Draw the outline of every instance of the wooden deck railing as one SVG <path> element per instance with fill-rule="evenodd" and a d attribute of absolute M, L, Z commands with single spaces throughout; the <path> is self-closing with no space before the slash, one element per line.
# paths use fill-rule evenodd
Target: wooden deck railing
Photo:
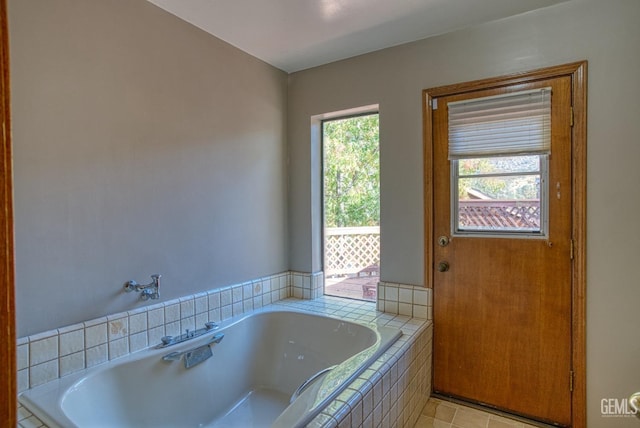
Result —
<path fill-rule="evenodd" d="M 372 227 L 352 227 L 330 228 L 325 229 L 325 246 L 324 265 L 325 275 L 329 276 L 342 275 L 352 275 L 367 269 L 377 275 L 380 258 L 380 229 L 378 225 Z"/>

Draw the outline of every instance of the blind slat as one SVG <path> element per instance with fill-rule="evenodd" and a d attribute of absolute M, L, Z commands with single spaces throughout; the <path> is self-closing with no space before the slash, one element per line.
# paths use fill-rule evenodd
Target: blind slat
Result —
<path fill-rule="evenodd" d="M 551 146 L 550 118 L 551 114 L 551 88 L 539 89 L 449 103 L 449 159 L 498 156 L 514 154 L 549 154 Z"/>

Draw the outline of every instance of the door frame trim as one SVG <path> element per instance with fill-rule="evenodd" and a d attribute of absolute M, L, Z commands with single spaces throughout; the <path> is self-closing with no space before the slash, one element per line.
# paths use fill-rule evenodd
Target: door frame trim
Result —
<path fill-rule="evenodd" d="M 467 93 L 479 90 L 511 86 L 552 78 L 567 76 L 571 77 L 572 91 L 573 120 L 571 153 L 572 159 L 572 237 L 573 241 L 572 286 L 572 340 L 571 338 L 573 382 L 571 399 L 572 413 L 572 426 L 581 427 L 586 425 L 586 245 L 587 231 L 586 227 L 587 151 L 587 61 L 577 62 L 497 77 L 443 86 L 423 90 L 423 172 L 424 204 L 424 273 L 425 283 L 428 288 L 433 288 L 433 223 L 434 219 L 433 198 L 433 151 L 432 100 L 440 97 Z"/>
<path fill-rule="evenodd" d="M 0 413 L 6 426 L 16 427 L 17 421 L 17 386 L 15 312 L 13 219 L 11 133 L 10 108 L 9 57 L 7 10 L 6 0 L 0 0 L 0 130 L 0 181 L 0 254 L 0 341 L 4 344 L 0 348 L 0 366 L 2 371 L 0 375 L 0 396 L 5 397 L 0 403 Z"/>

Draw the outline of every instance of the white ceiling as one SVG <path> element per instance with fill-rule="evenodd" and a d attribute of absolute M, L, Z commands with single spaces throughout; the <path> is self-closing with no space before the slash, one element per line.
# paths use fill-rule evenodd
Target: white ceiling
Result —
<path fill-rule="evenodd" d="M 147 0 L 169 12 L 250 54 L 272 65 L 289 73 L 377 50 L 421 39 L 563 2 L 568 0 Z"/>

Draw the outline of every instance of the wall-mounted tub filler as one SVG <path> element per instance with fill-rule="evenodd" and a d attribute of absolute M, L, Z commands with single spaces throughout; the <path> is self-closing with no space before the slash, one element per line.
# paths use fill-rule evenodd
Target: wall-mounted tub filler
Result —
<path fill-rule="evenodd" d="M 124 285 L 124 290 L 127 292 L 135 291 L 137 292 L 141 292 L 140 299 L 144 300 L 153 299 L 159 299 L 159 280 L 161 277 L 160 273 L 151 275 L 152 281 L 151 283 L 144 285 L 139 285 L 136 281 L 132 280 L 127 281 Z"/>

